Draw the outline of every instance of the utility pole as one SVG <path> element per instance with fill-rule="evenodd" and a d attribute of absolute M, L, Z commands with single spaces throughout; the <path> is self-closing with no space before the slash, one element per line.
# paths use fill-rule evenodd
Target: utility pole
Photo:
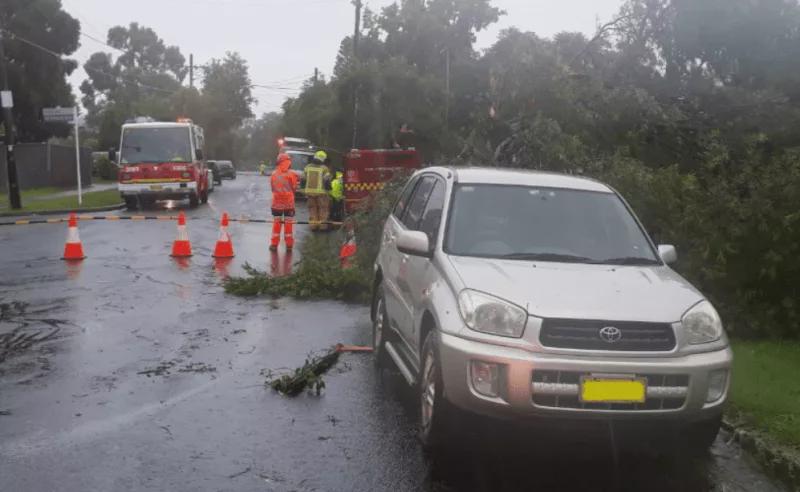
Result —
<path fill-rule="evenodd" d="M 189 80 L 190 88 L 194 88 L 194 69 L 193 54 L 190 54 L 189 61 Z"/>
<path fill-rule="evenodd" d="M 450 94 L 450 52 L 449 48 L 445 48 L 445 60 L 446 64 L 445 69 L 445 80 L 446 78 L 445 87 L 445 94 L 446 98 L 445 105 L 445 129 L 447 130 L 449 126 L 449 116 Z"/>
<path fill-rule="evenodd" d="M 355 26 L 353 38 L 353 55 L 355 67 L 359 66 L 358 46 L 360 35 L 360 24 L 361 18 L 362 0 L 352 0 L 356 8 L 355 15 Z M 358 116 L 359 105 L 358 102 L 358 84 L 356 80 L 353 89 L 353 129 L 352 144 L 351 148 L 357 148 Z"/>
<path fill-rule="evenodd" d="M 318 69 L 316 66 L 314 70 L 314 74 L 313 81 L 314 85 L 316 85 L 318 81 Z"/>
<path fill-rule="evenodd" d="M 18 209 L 22 208 L 14 150 L 15 141 L 12 110 L 13 102 L 10 91 L 8 73 L 7 62 L 4 50 L 4 45 L 5 31 L 0 28 L 0 83 L 2 83 L 2 106 L 5 135 L 6 159 L 9 197 L 11 209 Z"/>

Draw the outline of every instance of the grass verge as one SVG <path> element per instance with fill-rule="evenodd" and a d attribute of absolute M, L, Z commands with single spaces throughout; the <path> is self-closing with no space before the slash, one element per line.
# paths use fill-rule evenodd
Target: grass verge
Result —
<path fill-rule="evenodd" d="M 742 422 L 749 427 L 762 431 L 779 443 L 789 446 L 800 451 L 800 342 L 762 341 L 752 342 L 734 341 L 733 346 L 735 351 L 731 399 L 733 418 Z"/>
<path fill-rule="evenodd" d="M 63 196 L 51 198 L 42 198 L 47 194 L 52 194 L 53 190 L 48 193 L 38 190 L 30 190 L 33 194 L 27 191 L 22 193 L 22 200 L 23 208 L 17 212 L 23 213 L 42 212 L 54 210 L 78 210 L 116 205 L 122 201 L 118 190 L 107 190 L 84 193 L 82 206 L 78 207 L 78 200 L 77 196 Z M 4 207 L 0 208 L 3 211 L 11 211 L 7 203 L 3 203 Z"/>

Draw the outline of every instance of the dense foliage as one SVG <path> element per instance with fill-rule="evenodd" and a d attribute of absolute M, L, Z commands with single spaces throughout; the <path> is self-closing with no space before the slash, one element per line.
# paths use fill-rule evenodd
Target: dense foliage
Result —
<path fill-rule="evenodd" d="M 63 10 L 61 0 L 1 0 L 0 5 L 0 28 L 4 41 L 4 49 L 7 61 L 8 81 L 14 97 L 14 119 L 18 139 L 23 142 L 40 141 L 54 135 L 63 137 L 69 134 L 71 128 L 65 124 L 44 123 L 41 118 L 41 108 L 58 106 L 71 107 L 75 101 L 66 78 L 79 66 L 76 61 L 61 57 L 72 55 L 79 47 L 80 22 Z"/>
<path fill-rule="evenodd" d="M 628 198 L 657 241 L 677 244 L 681 257 L 678 268 L 719 305 L 730 330 L 739 335 L 800 337 L 800 292 L 795 281 L 800 275 L 800 135 L 797 131 L 800 115 L 800 6 L 793 0 L 631 0 L 590 39 L 580 33 L 561 33 L 550 39 L 512 29 L 504 31 L 493 46 L 480 54 L 473 49 L 475 34 L 502 15 L 486 0 L 402 0 L 378 13 L 366 11 L 358 56 L 354 56 L 351 38 L 343 39 L 332 78 L 307 84 L 302 93 L 284 105 L 283 131 L 308 137 L 331 148 L 345 149 L 351 147 L 354 88 L 359 100 L 358 146 L 388 146 L 398 125 L 407 121 L 416 131 L 426 158 L 431 162 L 531 168 L 592 175 L 613 184 Z M 450 66 L 449 94 L 446 76 L 448 58 Z"/>

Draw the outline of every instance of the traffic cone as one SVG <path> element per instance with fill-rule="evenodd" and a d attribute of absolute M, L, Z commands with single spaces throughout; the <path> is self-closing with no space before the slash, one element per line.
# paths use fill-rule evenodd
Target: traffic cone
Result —
<path fill-rule="evenodd" d="M 221 220 L 220 233 L 213 255 L 214 258 L 234 258 L 234 253 L 231 239 L 228 233 L 229 218 L 227 213 L 223 213 Z"/>
<path fill-rule="evenodd" d="M 77 217 L 75 213 L 71 213 L 68 222 L 68 233 L 62 259 L 71 261 L 82 260 L 87 257 L 84 254 L 81 241 L 80 241 L 77 223 Z"/>
<path fill-rule="evenodd" d="M 352 260 L 355 255 L 357 251 L 355 236 L 350 234 L 344 244 L 341 247 L 339 256 L 342 269 L 343 268 L 350 268 L 352 265 Z"/>
<path fill-rule="evenodd" d="M 178 217 L 177 236 L 175 241 L 174 241 L 171 255 L 172 257 L 181 258 L 192 256 L 191 244 L 190 243 L 186 226 L 186 220 L 183 211 L 181 211 Z"/>

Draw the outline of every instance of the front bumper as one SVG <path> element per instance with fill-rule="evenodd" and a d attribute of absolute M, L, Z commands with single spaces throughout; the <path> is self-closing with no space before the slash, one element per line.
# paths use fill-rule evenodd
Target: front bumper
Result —
<path fill-rule="evenodd" d="M 166 199 L 175 198 L 184 198 L 197 193 L 197 184 L 194 180 L 190 182 L 176 182 L 154 183 L 119 183 L 118 188 L 122 196 L 130 196 L 143 195 L 157 197 L 161 197 Z"/>
<path fill-rule="evenodd" d="M 467 339 L 438 331 L 438 338 L 443 380 L 446 398 L 453 404 L 467 411 L 500 418 L 529 417 L 533 416 L 586 419 L 599 418 L 615 418 L 632 420 L 653 418 L 692 421 L 706 420 L 720 415 L 727 399 L 732 355 L 730 348 L 704 353 L 664 357 L 605 357 L 534 353 L 518 348 L 494 345 Z M 647 396 L 644 404 L 616 404 L 580 403 L 580 377 L 599 374 L 626 377 L 634 376 L 647 379 Z M 500 365 L 499 397 L 487 397 L 474 390 L 470 374 L 470 365 L 473 360 Z M 706 403 L 710 373 L 725 369 L 728 373 L 722 397 L 711 403 Z"/>

